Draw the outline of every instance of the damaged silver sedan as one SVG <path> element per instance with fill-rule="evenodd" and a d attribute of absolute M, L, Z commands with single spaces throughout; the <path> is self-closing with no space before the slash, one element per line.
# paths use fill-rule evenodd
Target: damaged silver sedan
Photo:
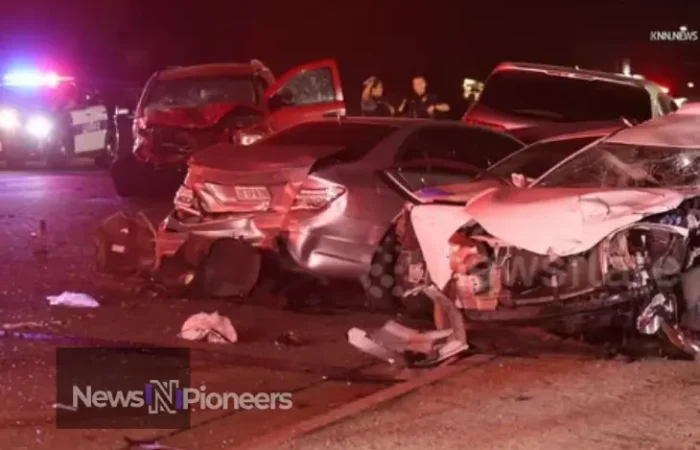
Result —
<path fill-rule="evenodd" d="M 467 323 L 479 321 L 515 321 L 564 322 L 574 327 L 587 326 L 589 319 L 615 321 L 646 335 L 660 335 L 684 353 L 697 358 L 700 354 L 700 167 L 700 107 L 696 105 L 662 118 L 621 130 L 580 150 L 526 187 L 495 187 L 487 189 L 463 205 L 422 204 L 419 199 L 406 211 L 404 232 L 399 236 L 403 258 L 409 260 L 409 270 L 395 272 L 408 297 L 415 295 L 433 302 L 435 327 L 446 331 L 434 350 L 450 347 L 448 352 L 433 352 L 434 361 L 467 348 Z M 350 341 L 363 350 L 384 358 L 388 349 L 380 334 L 352 330 Z M 397 329 L 391 323 L 382 332 Z"/>
<path fill-rule="evenodd" d="M 225 145 L 218 145 L 196 154 L 191 161 L 187 178 L 175 196 L 174 210 L 161 225 L 158 238 L 159 254 L 168 256 L 182 250 L 187 242 L 198 240 L 205 249 L 208 243 L 227 238 L 236 239 L 262 249 L 272 249 L 291 269 L 323 277 L 356 280 L 370 273 L 371 280 L 365 288 L 380 287 L 375 297 L 392 296 L 393 279 L 371 271 L 372 262 L 383 256 L 378 249 L 395 247 L 394 234 L 388 233 L 406 201 L 386 178 L 385 169 L 396 166 L 403 179 L 412 180 L 417 196 L 435 196 L 432 187 L 465 182 L 465 177 L 481 180 L 473 185 L 465 185 L 463 195 L 471 195 L 490 186 L 505 184 L 504 180 L 485 171 L 488 166 L 521 148 L 522 143 L 508 135 L 479 127 L 468 127 L 458 123 L 422 120 L 363 118 L 345 118 L 309 122 L 288 129 L 234 153 Z M 251 270 L 250 279 L 255 278 L 257 268 L 242 262 L 237 271 Z"/>

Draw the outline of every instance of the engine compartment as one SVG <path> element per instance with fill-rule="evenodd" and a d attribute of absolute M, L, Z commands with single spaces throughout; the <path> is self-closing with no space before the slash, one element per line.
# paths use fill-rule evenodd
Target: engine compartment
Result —
<path fill-rule="evenodd" d="M 641 298 L 648 295 L 659 284 L 669 287 L 678 286 L 682 273 L 696 264 L 695 260 L 700 254 L 700 238 L 697 231 L 700 220 L 700 201 L 691 198 L 676 209 L 649 217 L 618 230 L 584 253 L 566 257 L 538 254 L 512 246 L 491 235 L 478 224 L 473 222 L 466 224 L 451 237 L 449 254 L 452 279 L 446 289 L 450 297 L 464 310 L 489 311 L 554 303 L 583 302 L 619 293 L 623 293 Z M 395 275 L 405 291 L 429 282 L 429 275 L 408 215 L 404 214 L 397 224 L 397 233 L 401 248 Z"/>

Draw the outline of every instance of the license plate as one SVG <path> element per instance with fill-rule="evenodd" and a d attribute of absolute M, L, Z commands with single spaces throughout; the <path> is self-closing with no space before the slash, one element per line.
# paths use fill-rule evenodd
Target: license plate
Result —
<path fill-rule="evenodd" d="M 236 186 L 235 191 L 237 198 L 242 201 L 259 201 L 270 200 L 270 194 L 267 188 L 262 186 Z"/>
<path fill-rule="evenodd" d="M 94 122 L 83 125 L 82 130 L 83 133 L 87 133 L 99 131 L 101 130 L 101 126 L 100 122 Z"/>

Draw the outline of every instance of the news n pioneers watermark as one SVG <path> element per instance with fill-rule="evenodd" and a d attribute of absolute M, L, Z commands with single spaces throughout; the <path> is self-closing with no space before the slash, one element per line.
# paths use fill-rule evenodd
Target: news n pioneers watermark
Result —
<path fill-rule="evenodd" d="M 699 37 L 698 31 L 694 30 L 690 30 L 685 26 L 681 26 L 679 30 L 671 31 L 664 31 L 656 30 L 650 32 L 650 41 L 661 42 L 693 42 L 698 41 Z"/>
<path fill-rule="evenodd" d="M 190 381 L 190 354 L 188 349 L 176 348 L 59 348 L 56 357 L 57 368 L 56 419 L 57 428 L 85 429 L 90 428 L 113 429 L 155 428 L 160 429 L 181 429 L 190 427 L 190 416 L 193 411 L 289 410 L 293 407 L 292 394 L 287 392 L 247 392 L 243 389 L 214 389 L 204 384 L 194 387 Z"/>
<path fill-rule="evenodd" d="M 178 380 L 161 381 L 152 380 L 141 390 L 115 391 L 92 388 L 94 386 L 73 386 L 73 400 L 70 406 L 75 409 L 84 408 L 146 408 L 149 414 L 175 414 L 181 410 L 264 410 L 273 409 L 287 410 L 293 408 L 292 394 L 279 392 L 242 393 L 232 392 L 207 392 L 207 388 L 204 384 L 198 388 L 180 387 Z"/>

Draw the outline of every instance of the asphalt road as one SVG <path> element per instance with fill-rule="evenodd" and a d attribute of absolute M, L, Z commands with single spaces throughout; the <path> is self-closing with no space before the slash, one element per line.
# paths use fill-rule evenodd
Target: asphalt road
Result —
<path fill-rule="evenodd" d="M 107 174 L 89 167 L 58 173 L 44 171 L 0 172 L 0 372 L 0 449 L 128 449 L 124 439 L 153 440 L 184 450 L 227 449 L 323 413 L 392 385 L 390 368 L 355 351 L 345 342 L 345 331 L 352 326 L 370 327 L 382 324 L 387 317 L 362 311 L 362 297 L 346 286 L 332 285 L 319 294 L 322 307 L 303 311 L 289 311 L 279 306 L 284 302 L 263 288 L 243 300 L 200 300 L 164 297 L 147 293 L 138 282 L 97 274 L 94 269 L 94 233 L 101 220 L 117 211 L 143 209 L 155 222 L 168 212 L 169 201 L 129 202 L 116 197 Z M 687 402 L 697 404 L 697 367 L 692 363 L 656 359 L 631 364 L 621 361 L 601 361 L 602 349 L 573 341 L 566 341 L 532 330 L 488 330 L 472 332 L 471 339 L 478 351 L 496 355 L 495 359 L 436 387 L 429 387 L 378 412 L 368 413 L 289 444 L 295 448 L 342 448 L 343 439 L 356 443 L 355 448 L 559 448 L 569 439 L 586 440 L 586 434 L 564 434 L 568 423 L 596 426 L 597 421 L 582 422 L 577 410 L 566 409 L 566 402 L 588 402 L 611 416 L 607 402 L 624 409 L 626 416 L 648 418 L 638 423 L 650 434 L 656 427 L 668 435 L 666 417 L 651 421 L 649 413 L 700 415 L 696 406 L 654 409 L 650 399 L 680 401 L 689 384 Z M 55 351 L 57 347 L 142 345 L 191 347 L 194 383 L 205 383 L 210 391 L 263 392 L 293 392 L 294 408 L 288 411 L 194 412 L 190 430 L 155 430 L 57 429 L 55 425 Z M 238 344 L 189 343 L 176 337 L 184 321 L 191 313 L 216 311 L 230 318 L 239 335 Z M 101 307 L 88 310 L 49 305 L 45 297 L 67 291 L 85 292 L 97 298 Z M 501 446 L 506 440 L 491 439 L 477 446 L 472 438 L 486 439 L 490 427 L 516 441 L 520 432 L 530 445 Z M 684 434 L 683 443 L 697 442 L 697 433 L 684 421 L 672 416 L 680 425 L 672 429 Z M 45 245 L 36 238 L 42 220 L 46 224 L 48 253 L 36 252 Z M 279 335 L 292 331 L 298 338 L 298 344 L 278 343 Z M 548 426 L 560 433 L 548 444 Z M 525 404 L 534 405 L 531 419 L 522 408 Z M 645 446 L 641 448 L 690 448 L 694 447 Z M 538 401 L 512 400 L 522 392 L 522 397 Z M 537 433 L 528 431 L 531 422 L 537 425 Z M 594 448 L 624 448 L 607 445 Z"/>
<path fill-rule="evenodd" d="M 355 323 L 381 323 L 383 317 L 345 309 L 304 313 L 282 310 L 279 300 L 262 291 L 240 302 L 229 300 L 195 300 L 161 297 L 143 291 L 139 283 L 98 274 L 94 269 L 94 233 L 101 220 L 119 210 L 143 210 L 155 221 L 168 212 L 169 200 L 136 203 L 120 200 L 114 193 L 108 175 L 89 167 L 58 173 L 44 171 L 0 172 L 0 333 L 0 395 L 4 402 L 0 414 L 0 447 L 16 449 L 126 449 L 124 438 L 147 439 L 169 438 L 165 440 L 184 449 L 221 448 L 383 388 L 387 382 L 363 379 L 359 370 L 376 362 L 352 350 L 345 341 L 344 332 Z M 184 432 L 168 430 L 57 430 L 55 426 L 55 349 L 60 346 L 119 346 L 140 344 L 162 346 L 188 346 L 193 348 L 193 383 L 205 382 L 208 389 L 242 392 L 294 392 L 295 408 L 290 412 L 277 411 L 237 414 L 193 413 L 193 428 Z M 176 337 L 182 325 L 190 314 L 216 311 L 230 318 L 239 335 L 238 344 L 189 343 Z M 94 310 L 49 305 L 45 297 L 66 291 L 83 292 L 95 297 L 102 305 Z M 277 344 L 279 335 L 292 331 L 301 345 Z M 45 246 L 38 238 L 41 220 L 46 223 L 48 253 L 36 252 Z"/>

